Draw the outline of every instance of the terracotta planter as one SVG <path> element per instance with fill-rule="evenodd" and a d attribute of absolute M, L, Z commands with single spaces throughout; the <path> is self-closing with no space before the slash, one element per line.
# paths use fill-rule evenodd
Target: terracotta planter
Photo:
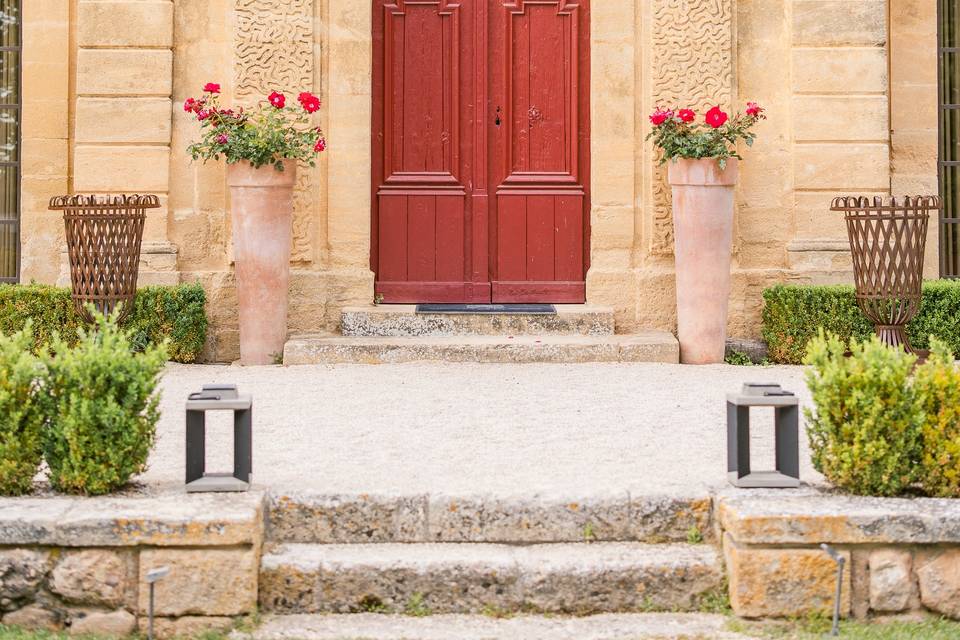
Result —
<path fill-rule="evenodd" d="M 682 160 L 669 164 L 669 181 L 672 187 L 675 246 L 678 331 L 682 364 L 708 364 L 724 362 L 730 280 L 734 195 L 734 190 L 738 175 L 738 160 L 732 157 L 722 172 L 716 159 Z"/>
<path fill-rule="evenodd" d="M 228 165 L 228 182 L 231 198 L 232 234 L 239 312 L 241 365 L 273 364 L 282 353 L 287 334 L 288 294 L 293 205 L 293 190 L 296 178 L 296 161 L 285 161 L 285 171 L 280 172 L 270 165 L 255 170 L 248 162 Z"/>

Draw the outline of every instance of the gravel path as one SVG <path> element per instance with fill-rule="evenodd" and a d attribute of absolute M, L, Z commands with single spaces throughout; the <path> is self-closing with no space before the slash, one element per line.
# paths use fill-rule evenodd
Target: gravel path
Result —
<path fill-rule="evenodd" d="M 751 368 L 721 365 L 701 367 L 651 364 L 463 364 L 419 363 L 396 365 L 357 365 L 247 368 L 215 365 L 170 365 L 163 380 L 163 413 L 156 447 L 145 480 L 152 483 L 182 483 L 184 459 L 184 401 L 189 393 L 210 382 L 232 382 L 254 397 L 254 482 L 276 488 L 332 493 L 410 494 L 417 493 L 590 496 L 630 492 L 640 494 L 690 494 L 725 486 L 725 395 L 747 381 L 777 382 L 809 402 L 800 367 Z M 208 433 L 208 470 L 228 470 L 232 453 L 230 418 L 222 413 L 210 422 Z M 754 417 L 754 469 L 772 467 L 772 413 L 760 412 Z M 821 482 L 810 466 L 805 437 L 801 436 L 802 479 Z"/>

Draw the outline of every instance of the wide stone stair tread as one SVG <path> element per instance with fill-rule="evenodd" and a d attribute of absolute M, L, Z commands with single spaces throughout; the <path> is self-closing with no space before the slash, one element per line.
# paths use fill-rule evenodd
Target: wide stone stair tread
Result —
<path fill-rule="evenodd" d="M 679 343 L 671 333 L 662 331 L 647 331 L 630 334 L 606 335 L 487 335 L 400 337 L 354 337 L 324 334 L 294 335 L 284 346 L 284 365 L 329 364 L 373 364 L 436 361 L 449 362 L 516 363 L 644 362 L 675 364 L 679 362 Z"/>
<path fill-rule="evenodd" d="M 605 614 L 579 618 L 531 616 L 527 615 L 507 618 L 497 618 L 479 615 L 434 615 L 417 617 L 371 614 L 341 615 L 294 615 L 268 616 L 263 625 L 250 635 L 234 633 L 235 640 L 749 640 L 748 636 L 726 630 L 727 618 L 723 616 L 693 613 L 643 613 L 639 614 Z"/>
<path fill-rule="evenodd" d="M 625 492 L 595 495 L 533 495 L 529 496 L 431 494 L 325 494 L 306 491 L 273 492 L 269 498 L 268 538 L 275 543 L 355 543 L 474 542 L 527 544 L 569 542 L 686 542 L 692 529 L 708 536 L 711 531 L 712 498 L 706 491 L 679 492 L 672 494 L 632 494 Z"/>
<path fill-rule="evenodd" d="M 507 313 L 493 314 L 461 313 L 416 313 L 416 305 L 375 305 L 344 308 L 341 313 L 341 331 L 344 336 L 359 337 L 412 337 L 474 335 L 613 335 L 615 326 L 613 308 L 593 305 L 554 305 L 556 314 Z"/>
<path fill-rule="evenodd" d="M 265 553 L 261 565 L 260 600 L 263 610 L 281 613 L 355 613 L 370 609 L 400 614 L 415 603 L 435 613 L 479 613 L 487 611 L 518 612 L 529 611 L 585 615 L 597 613 L 698 610 L 702 600 L 722 588 L 722 570 L 717 551 L 710 545 L 619 543 L 565 543 L 523 546 L 477 543 L 455 544 L 359 544 L 337 545 L 287 544 Z"/>

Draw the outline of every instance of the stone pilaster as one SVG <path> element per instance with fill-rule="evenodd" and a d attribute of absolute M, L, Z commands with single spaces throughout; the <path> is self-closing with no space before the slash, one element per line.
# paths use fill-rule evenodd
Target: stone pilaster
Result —
<path fill-rule="evenodd" d="M 890 153 L 886 0 L 863 0 L 853 3 L 841 0 L 793 0 L 791 11 L 792 144 L 794 195 L 794 238 L 787 246 L 789 268 L 815 281 L 850 279 L 849 247 L 842 215 L 828 211 L 831 199 L 840 194 L 887 195 L 890 188 Z"/>
<path fill-rule="evenodd" d="M 144 235 L 140 284 L 173 284 L 179 281 L 176 247 L 168 240 L 168 197 L 170 190 L 170 165 L 173 69 L 173 2 L 169 0 L 126 0 L 98 1 L 80 0 L 77 5 L 76 28 L 74 119 L 72 141 L 72 191 L 79 193 L 153 193 L 160 197 L 162 208 L 149 212 Z"/>

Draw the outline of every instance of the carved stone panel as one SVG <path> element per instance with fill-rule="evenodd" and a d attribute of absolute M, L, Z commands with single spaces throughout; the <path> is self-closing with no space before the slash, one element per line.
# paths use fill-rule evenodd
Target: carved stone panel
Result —
<path fill-rule="evenodd" d="M 697 110 L 699 118 L 705 106 L 718 104 L 727 109 L 731 109 L 734 92 L 733 81 L 733 0 L 653 0 L 652 62 L 652 104 L 669 108 L 688 106 Z M 673 249 L 673 240 L 670 189 L 666 181 L 666 167 L 660 167 L 656 170 L 653 182 L 653 226 L 650 251 L 655 254 L 670 254 Z"/>
<path fill-rule="evenodd" d="M 315 86 L 314 27 L 314 0 L 235 0 L 236 31 L 235 36 L 235 89 L 237 101 L 242 104 L 250 105 L 262 100 L 274 90 L 286 93 L 290 102 L 302 91 L 318 92 Z M 310 263 L 313 256 L 314 222 L 317 218 L 319 174 L 317 169 L 301 166 L 296 188 L 291 261 L 295 263 Z"/>

